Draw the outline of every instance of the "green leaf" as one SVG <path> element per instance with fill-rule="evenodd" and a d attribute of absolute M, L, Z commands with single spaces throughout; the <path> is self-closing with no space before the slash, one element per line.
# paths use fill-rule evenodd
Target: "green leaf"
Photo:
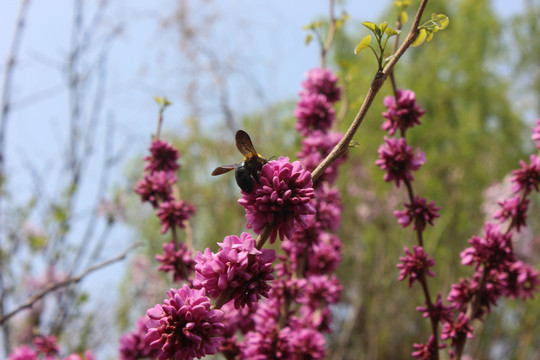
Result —
<path fill-rule="evenodd" d="M 354 54 L 356 55 L 357 54 L 364 49 L 368 47 L 371 41 L 372 40 L 371 35 L 367 35 L 360 41 L 354 50 Z"/>
<path fill-rule="evenodd" d="M 423 28 L 419 30 L 419 34 L 411 45 L 412 47 L 416 47 L 420 45 L 425 41 L 427 36 L 427 32 L 425 28 L 424 30 Z"/>
<path fill-rule="evenodd" d="M 360 147 L 360 143 L 359 142 L 355 140 L 351 140 L 349 143 L 349 147 L 353 148 L 357 148 Z"/>
<path fill-rule="evenodd" d="M 365 21 L 361 24 L 363 25 L 373 32 L 376 32 L 378 28 L 378 26 L 374 23 L 367 21 Z"/>
<path fill-rule="evenodd" d="M 311 42 L 312 38 L 312 34 L 307 34 L 305 38 L 305 45 L 307 45 Z"/>
<path fill-rule="evenodd" d="M 384 30 L 384 31 L 388 37 L 391 37 L 399 34 L 401 32 L 399 31 L 389 27 L 386 27 Z"/>
<path fill-rule="evenodd" d="M 167 106 L 171 105 L 171 102 L 166 98 L 168 97 L 160 97 L 156 96 L 155 98 L 154 96 L 154 101 L 163 108 L 167 107 Z"/>
<path fill-rule="evenodd" d="M 437 16 L 439 20 L 440 26 L 440 30 L 443 30 L 447 28 L 449 24 L 449 19 L 446 15 L 442 14 L 438 14 Z"/>
<path fill-rule="evenodd" d="M 386 34 L 386 30 L 388 26 L 388 23 L 386 22 L 384 22 L 380 24 L 379 27 L 381 32 L 385 32 Z"/>
<path fill-rule="evenodd" d="M 438 15 L 436 13 L 432 13 L 431 17 L 431 21 L 436 24 L 437 27 L 439 28 L 441 25 Z"/>
<path fill-rule="evenodd" d="M 432 40 L 433 36 L 433 33 L 435 32 L 427 31 L 427 35 L 426 40 L 428 42 Z"/>

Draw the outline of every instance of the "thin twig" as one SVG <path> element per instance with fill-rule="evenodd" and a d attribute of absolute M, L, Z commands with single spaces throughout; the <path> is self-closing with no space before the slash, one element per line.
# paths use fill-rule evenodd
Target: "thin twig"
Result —
<path fill-rule="evenodd" d="M 12 90 L 12 82 L 18 55 L 30 2 L 29 0 L 22 0 L 20 4 L 19 13 L 17 19 L 4 74 L 4 78 L 2 86 L 2 94 L 0 108 L 0 223 L 1 225 L 2 206 L 1 202 L 3 198 L 3 192 L 5 188 L 6 177 L 5 174 L 5 163 L 6 159 L 5 154 L 5 144 L 6 138 L 7 124 L 12 104 L 11 100 Z M 7 293 L 2 273 L 6 274 L 4 266 L 0 266 L 0 316 L 3 316 L 7 298 Z M 8 325 L 2 328 L 2 334 L 4 347 L 4 351 L 7 355 L 10 351 L 10 330 Z M 0 237 L 4 236 L 3 232 Z"/>
<path fill-rule="evenodd" d="M 374 78 L 362 105 L 351 125 L 344 136 L 331 152 L 319 165 L 312 173 L 313 182 L 315 183 L 326 169 L 335 161 L 347 151 L 349 144 L 365 117 L 375 97 L 396 64 L 401 57 L 414 41 L 418 34 L 418 28 L 423 13 L 427 4 L 428 0 L 422 0 L 413 23 L 411 29 L 403 43 L 396 52 L 395 55 L 388 63 L 382 71 L 377 73 Z"/>
<path fill-rule="evenodd" d="M 124 259 L 130 251 L 139 246 L 143 243 L 135 243 L 129 247 L 122 253 L 116 257 L 110 259 L 99 264 L 92 266 L 77 276 L 71 277 L 65 280 L 49 284 L 40 291 L 32 296 L 24 303 L 19 306 L 15 309 L 0 318 L 0 326 L 7 320 L 19 312 L 30 307 L 49 293 L 56 290 L 70 285 L 71 284 L 80 282 L 85 277 L 91 273 Z"/>

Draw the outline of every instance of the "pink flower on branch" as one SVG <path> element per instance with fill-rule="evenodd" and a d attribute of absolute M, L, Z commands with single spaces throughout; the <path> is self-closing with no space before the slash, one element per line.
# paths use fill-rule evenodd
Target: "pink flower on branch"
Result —
<path fill-rule="evenodd" d="M 502 234 L 499 230 L 499 226 L 487 222 L 484 227 L 485 231 L 484 237 L 474 236 L 468 241 L 472 246 L 461 252 L 462 265 L 474 265 L 477 270 L 482 264 L 489 269 L 506 269 L 515 259 L 512 249 L 511 238 L 511 234 Z"/>
<path fill-rule="evenodd" d="M 243 232 L 240 238 L 236 236 L 227 236 L 222 243 L 217 243 L 222 249 L 214 255 L 208 248 L 202 253 L 198 252 L 195 258 L 196 263 L 195 267 L 196 275 L 194 286 L 198 288 L 203 288 L 213 297 L 218 297 L 224 290 L 233 289 L 232 297 L 236 308 L 247 306 L 252 307 L 261 297 L 267 297 L 271 286 L 267 283 L 275 278 L 271 275 L 273 271 L 272 264 L 276 257 L 275 251 L 270 249 L 256 250 L 255 241 L 250 234 Z"/>
<path fill-rule="evenodd" d="M 304 170 L 301 164 L 297 161 L 290 163 L 288 158 L 282 156 L 277 160 L 271 161 L 264 165 L 260 173 L 260 181 L 251 193 L 242 192 L 242 198 L 237 201 L 246 209 L 247 228 L 251 229 L 258 235 L 266 225 L 273 225 L 274 229 L 270 235 L 270 243 L 274 242 L 278 234 L 282 240 L 286 238 L 290 239 L 296 226 L 307 227 L 306 218 L 316 212 L 311 200 L 315 197 L 311 175 L 308 171 Z"/>
<path fill-rule="evenodd" d="M 162 171 L 173 172 L 177 170 L 180 166 L 177 162 L 179 155 L 178 150 L 167 142 L 158 139 L 153 141 L 149 150 L 150 150 L 151 155 L 143 158 L 147 163 L 145 170 L 151 173 L 158 171 Z"/>
<path fill-rule="evenodd" d="M 512 190 L 514 193 L 518 193 L 519 191 L 524 190 L 526 194 L 529 194 L 533 189 L 537 191 L 539 190 L 540 178 L 540 157 L 534 155 L 530 155 L 530 164 L 528 164 L 522 160 L 520 161 L 521 169 L 511 171 L 513 175 L 510 181 L 514 183 Z"/>
<path fill-rule="evenodd" d="M 339 100 L 341 96 L 341 89 L 337 85 L 338 77 L 332 73 L 329 69 L 314 68 L 308 71 L 306 74 L 307 79 L 300 83 L 305 90 L 305 92 L 301 92 L 301 96 L 305 93 L 314 94 L 319 94 L 323 95 L 327 98 L 328 102 L 333 103 Z"/>
<path fill-rule="evenodd" d="M 301 94 L 302 96 L 293 113 L 298 120 L 295 126 L 297 131 L 302 135 L 305 136 L 316 130 L 320 130 L 325 133 L 330 129 L 335 118 L 335 111 L 332 107 L 326 96 L 319 94 L 308 93 L 306 94 Z"/>
<path fill-rule="evenodd" d="M 161 231 L 162 234 L 166 233 L 169 228 L 176 226 L 180 228 L 184 228 L 185 226 L 184 222 L 190 218 L 195 212 L 195 207 L 189 203 L 185 202 L 181 200 L 176 200 L 172 200 L 161 203 L 157 212 L 157 216 L 159 217 L 162 226 Z"/>
<path fill-rule="evenodd" d="M 384 105 L 388 110 L 382 114 L 387 120 L 381 125 L 382 129 L 388 131 L 391 136 L 399 129 L 403 135 L 406 129 L 421 124 L 419 120 L 425 113 L 416 102 L 415 93 L 409 90 L 405 90 L 397 89 L 397 103 L 395 96 L 386 96 L 383 101 Z"/>
<path fill-rule="evenodd" d="M 421 246 L 413 246 L 413 252 L 412 254 L 406 246 L 404 249 L 406 256 L 400 258 L 400 263 L 396 265 L 400 270 L 399 280 L 401 281 L 408 277 L 409 278 L 409 282 L 408 286 L 411 287 L 415 280 L 418 280 L 422 274 L 434 277 L 436 275 L 429 268 L 435 265 L 435 261 L 426 254 Z"/>
<path fill-rule="evenodd" d="M 426 161 L 424 153 L 418 150 L 414 154 L 412 147 L 407 145 L 405 138 L 389 138 L 385 137 L 385 143 L 381 145 L 378 151 L 379 155 L 379 159 L 374 163 L 386 172 L 384 178 L 386 182 L 394 180 L 398 188 L 402 182 L 411 181 L 414 179 L 411 171 L 417 171 Z"/>
<path fill-rule="evenodd" d="M 412 223 L 414 230 L 418 229 L 422 231 L 424 230 L 427 224 L 433 225 L 434 219 L 439 217 L 438 211 L 439 209 L 433 201 L 428 204 L 425 198 L 423 198 L 416 196 L 412 204 L 408 203 L 405 204 L 406 210 L 399 211 L 395 211 L 394 214 L 398 220 L 398 222 L 402 227 L 406 227 Z"/>
<path fill-rule="evenodd" d="M 205 289 L 196 290 L 191 289 L 186 285 L 179 289 L 172 289 L 167 292 L 168 298 L 164 300 L 163 304 L 158 304 L 146 312 L 150 320 L 147 323 L 148 332 L 146 338 L 152 349 L 160 349 L 158 360 L 164 360 L 172 359 L 179 360 L 185 360 L 202 357 L 208 354 L 215 354 L 222 340 L 223 324 L 223 314 L 221 310 L 210 310 L 210 301 L 205 295 Z"/>
<path fill-rule="evenodd" d="M 191 255 L 191 251 L 189 251 L 184 243 L 180 243 L 177 251 L 175 243 L 173 241 L 163 244 L 163 254 L 154 256 L 156 260 L 162 264 L 157 269 L 165 273 L 172 272 L 174 281 L 187 280 L 194 270 L 195 266 L 195 262 Z"/>

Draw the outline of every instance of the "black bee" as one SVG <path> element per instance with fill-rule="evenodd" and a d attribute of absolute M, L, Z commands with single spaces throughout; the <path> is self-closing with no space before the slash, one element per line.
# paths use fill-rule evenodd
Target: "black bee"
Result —
<path fill-rule="evenodd" d="M 255 149 L 248 134 L 242 130 L 237 130 L 235 137 L 236 145 L 238 149 L 244 156 L 243 160 L 240 163 L 232 165 L 224 165 L 216 168 L 211 175 L 215 176 L 220 175 L 235 169 L 235 178 L 237 183 L 241 190 L 247 193 L 252 193 L 254 186 L 254 179 L 258 184 L 260 180 L 259 173 L 268 160 L 262 157 Z"/>

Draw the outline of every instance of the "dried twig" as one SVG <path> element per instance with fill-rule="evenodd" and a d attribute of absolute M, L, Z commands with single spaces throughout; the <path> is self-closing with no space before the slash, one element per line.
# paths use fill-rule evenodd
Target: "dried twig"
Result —
<path fill-rule="evenodd" d="M 15 309 L 7 313 L 0 318 L 0 325 L 19 312 L 27 308 L 32 307 L 34 303 L 35 303 L 51 292 L 61 288 L 66 287 L 74 283 L 78 283 L 84 278 L 91 273 L 119 261 L 123 260 L 131 250 L 143 243 L 135 243 L 129 247 L 122 253 L 118 256 L 93 266 L 89 268 L 77 276 L 71 277 L 62 281 L 51 283 L 37 293 L 33 295 L 24 303 L 20 305 Z"/>

